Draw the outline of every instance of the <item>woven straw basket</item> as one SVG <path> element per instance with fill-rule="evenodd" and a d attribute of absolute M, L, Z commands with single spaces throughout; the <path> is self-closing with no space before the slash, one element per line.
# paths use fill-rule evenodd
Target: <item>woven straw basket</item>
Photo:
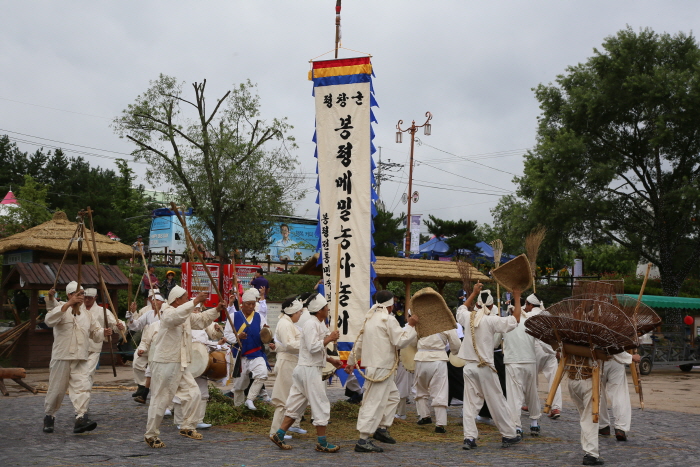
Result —
<path fill-rule="evenodd" d="M 492 277 L 503 287 L 510 291 L 516 289 L 524 291 L 532 287 L 532 274 L 529 261 L 526 256 L 523 254 L 515 258 L 496 268 L 491 271 Z"/>
<path fill-rule="evenodd" d="M 420 290 L 411 298 L 411 312 L 420 319 L 415 329 L 420 337 L 425 337 L 433 334 L 457 328 L 455 319 L 444 299 L 438 292 L 431 288 L 427 287 Z"/>

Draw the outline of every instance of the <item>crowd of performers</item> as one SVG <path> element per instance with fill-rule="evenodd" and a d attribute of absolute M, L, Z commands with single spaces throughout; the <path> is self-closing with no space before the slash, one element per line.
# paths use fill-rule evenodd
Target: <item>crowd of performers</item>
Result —
<path fill-rule="evenodd" d="M 339 333 L 328 328 L 329 306 L 322 294 L 310 293 L 285 299 L 269 350 L 276 352 L 275 383 L 270 397 L 265 387 L 270 369 L 262 336 L 268 331 L 265 292 L 252 288 L 227 304 L 230 317 L 223 330 L 215 321 L 225 315 L 225 304 L 204 311 L 205 293 L 190 300 L 185 290 L 176 285 L 165 300 L 156 288 L 150 291 L 146 306 L 137 311 L 133 303 L 123 323 L 108 313 L 106 324 L 102 307 L 95 304 L 96 289 L 81 289 L 75 281 L 66 285 L 67 302 L 56 301 L 55 290 L 50 290 L 45 321 L 54 333 L 49 385 L 45 401 L 44 433 L 53 433 L 55 416 L 67 390 L 75 411 L 74 434 L 94 430 L 98 424 L 88 418 L 91 389 L 103 342 L 112 334 L 128 329 L 143 334 L 133 358 L 133 374 L 138 387 L 132 398 L 143 404 L 150 398 L 144 438 L 150 448 L 165 448 L 159 429 L 165 415 L 172 414 L 181 436 L 197 440 L 204 438 L 198 430 L 211 426 L 204 423 L 209 380 L 189 372 L 193 342 L 226 353 L 229 371 L 220 382 L 225 385 L 232 376 L 234 403 L 254 411 L 259 397 L 275 406 L 269 437 L 282 450 L 292 449 L 290 433 L 307 433 L 298 425 L 308 405 L 317 436 L 316 451 L 334 453 L 340 448 L 327 440 L 330 406 L 323 377 L 324 369 L 342 369 L 343 362 L 328 352 L 329 345 L 339 340 Z M 494 424 L 500 433 L 503 448 L 520 444 L 525 430 L 535 437 L 540 436 L 542 408 L 537 385 L 538 375 L 542 372 L 551 386 L 558 366 L 558 355 L 553 348 L 525 332 L 525 320 L 542 312 L 543 305 L 534 293 L 525 299 L 517 289 L 504 317 L 489 292 L 479 283 L 456 313 L 457 329 L 418 338 L 416 332 L 417 316 L 408 315 L 403 327 L 393 314 L 394 298 L 390 291 L 378 291 L 344 369 L 348 376 L 345 393 L 361 403 L 357 423 L 358 438 L 353 450 L 360 452 L 383 452 L 380 443 L 396 444 L 389 430 L 395 418 L 405 418 L 407 397 L 413 392 L 420 425 L 432 425 L 431 408 L 435 415 L 435 433 L 446 433 L 447 408 L 454 398 L 463 401 L 463 450 L 477 449 L 478 421 Z M 640 358 L 623 352 L 606 363 L 601 378 L 600 423 L 592 422 L 592 376 L 581 370 L 568 373 L 570 396 L 580 416 L 583 465 L 603 465 L 598 450 L 598 437 L 614 433 L 618 441 L 625 441 L 632 418 L 625 366 Z M 397 357 L 397 351 L 416 345 L 414 372 L 409 373 Z M 557 390 L 548 417 L 557 420 L 562 412 L 561 388 Z M 361 388 L 353 373 L 362 363 L 364 384 Z M 616 423 L 611 428 L 606 399 L 610 400 Z M 464 368 L 452 365 L 449 354 L 457 355 Z M 530 427 L 522 427 L 521 412 L 527 411 Z"/>

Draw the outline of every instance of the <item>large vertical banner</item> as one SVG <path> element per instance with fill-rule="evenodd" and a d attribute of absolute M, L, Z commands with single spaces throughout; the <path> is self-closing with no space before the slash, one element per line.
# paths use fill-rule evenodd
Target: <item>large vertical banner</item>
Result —
<path fill-rule="evenodd" d="M 318 180 L 319 228 L 319 248 L 326 293 L 332 317 L 338 293 L 338 328 L 341 333 L 338 348 L 341 359 L 346 360 L 363 323 L 364 317 L 370 305 L 374 289 L 372 222 L 375 200 L 372 156 L 374 152 L 372 122 L 376 122 L 371 107 L 377 106 L 373 96 L 372 79 L 372 67 L 369 57 L 312 62 L 310 77 L 314 86 L 316 121 L 315 136 Z"/>
<path fill-rule="evenodd" d="M 410 247 L 411 253 L 415 254 L 419 253 L 420 235 L 420 228 L 422 216 L 420 213 L 416 215 L 412 214 L 411 216 L 410 229 L 411 240 L 410 241 Z M 409 199 L 409 202 L 412 202 L 412 199 Z"/>

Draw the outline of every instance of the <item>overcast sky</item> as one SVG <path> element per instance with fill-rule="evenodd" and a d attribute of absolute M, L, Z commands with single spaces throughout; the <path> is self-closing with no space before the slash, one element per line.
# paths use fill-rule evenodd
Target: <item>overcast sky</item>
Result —
<path fill-rule="evenodd" d="M 534 144 L 539 109 L 531 88 L 552 81 L 569 66 L 586 60 L 604 39 L 629 25 L 636 30 L 648 26 L 658 32 L 690 32 L 700 16 L 700 2 L 666 1 L 491 1 L 345 0 L 342 13 L 343 47 L 371 54 L 376 76 L 374 87 L 378 103 L 375 145 L 382 147 L 382 160 L 407 164 L 410 144 L 395 144 L 396 121 L 423 123 L 426 110 L 433 113 L 432 136 L 419 135 L 422 145 L 415 148 L 414 188 L 421 196 L 412 213 L 433 214 L 442 218 L 475 220 L 490 223 L 499 195 L 513 191 L 512 175 L 522 173 L 522 153 Z M 109 157 L 83 156 L 92 164 L 114 168 L 113 157 L 127 157 L 134 147 L 114 134 L 108 124 L 163 72 L 189 84 L 206 79 L 210 103 L 234 85 L 248 79 L 258 84 L 263 118 L 288 117 L 300 148 L 296 151 L 303 173 L 314 173 L 313 142 L 314 106 L 307 74 L 310 59 L 333 49 L 335 0 L 249 1 L 7 1 L 2 2 L 3 25 L 0 29 L 0 134 L 39 144 L 62 146 L 69 155 L 78 155 L 77 150 Z M 382 184 L 381 195 L 387 207 L 395 213 L 406 211 L 400 195 L 406 191 L 408 165 L 393 181 Z M 316 217 L 315 195 L 311 193 L 295 207 L 299 216 Z M 34 151 L 38 146 L 26 142 L 18 143 L 23 150 Z M 145 165 L 132 164 L 137 173 L 144 172 Z M 312 189 L 314 182 L 310 176 L 303 187 Z M 343 51 L 341 57 L 358 56 L 352 51 Z"/>

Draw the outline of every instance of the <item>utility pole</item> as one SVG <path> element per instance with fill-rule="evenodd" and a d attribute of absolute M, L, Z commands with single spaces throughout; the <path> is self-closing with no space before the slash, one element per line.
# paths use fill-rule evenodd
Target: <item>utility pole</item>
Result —
<path fill-rule="evenodd" d="M 404 130 L 400 128 L 403 123 L 403 120 L 399 120 L 397 124 L 396 140 L 397 144 L 402 142 L 402 132 L 408 132 L 411 136 L 410 158 L 409 173 L 408 192 L 407 207 L 407 232 L 405 246 L 405 255 L 407 258 L 410 254 L 411 232 L 411 206 L 413 194 L 412 193 L 412 180 L 413 168 L 414 150 L 415 134 L 419 128 L 423 127 L 425 136 L 431 135 L 431 126 L 430 122 L 432 118 L 432 114 L 428 111 L 425 115 L 427 119 L 423 125 L 416 126 L 415 120 L 412 121 L 412 125 Z"/>
<path fill-rule="evenodd" d="M 378 161 L 378 173 L 376 178 L 377 190 L 377 195 L 378 199 L 381 199 L 380 193 L 381 177 L 382 168 L 381 153 L 382 148 L 380 145 L 378 148 L 379 150 Z"/>

